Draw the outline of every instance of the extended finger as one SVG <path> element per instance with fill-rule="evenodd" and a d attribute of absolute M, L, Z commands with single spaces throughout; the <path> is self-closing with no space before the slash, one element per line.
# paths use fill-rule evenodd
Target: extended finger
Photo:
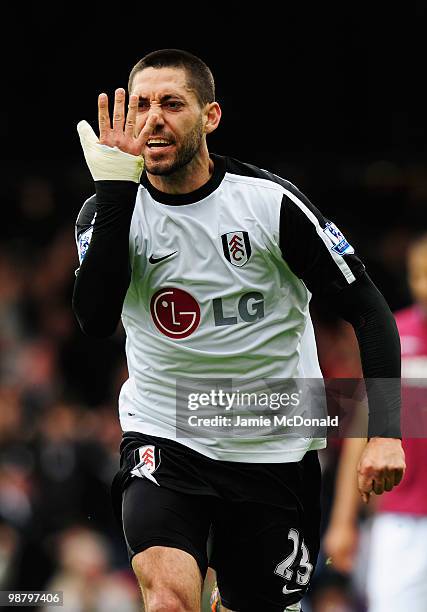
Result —
<path fill-rule="evenodd" d="M 133 137 L 135 132 L 136 118 L 137 117 L 138 103 L 139 98 L 138 95 L 132 94 L 129 99 L 129 105 L 128 110 L 125 127 L 125 136 L 129 137 Z"/>
<path fill-rule="evenodd" d="M 113 128 L 114 138 L 117 145 L 123 135 L 124 121 L 125 117 L 124 113 L 125 105 L 125 91 L 122 87 L 115 90 L 115 96 L 113 116 Z"/>
<path fill-rule="evenodd" d="M 108 106 L 108 97 L 106 93 L 101 93 L 98 98 L 98 119 L 100 135 L 99 136 L 99 142 L 102 144 L 106 144 L 111 130 L 110 120 Z"/>

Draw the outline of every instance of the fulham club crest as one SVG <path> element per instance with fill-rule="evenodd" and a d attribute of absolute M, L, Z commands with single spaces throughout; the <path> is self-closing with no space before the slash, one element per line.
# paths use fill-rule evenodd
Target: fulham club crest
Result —
<path fill-rule="evenodd" d="M 138 448 L 134 451 L 135 455 L 134 460 L 136 466 L 144 465 L 147 470 L 150 474 L 154 473 L 158 468 L 160 464 L 160 449 L 159 449 L 153 445 L 149 445 Z"/>
<path fill-rule="evenodd" d="M 227 260 L 233 265 L 239 267 L 243 266 L 250 258 L 251 254 L 251 246 L 248 232 L 244 231 L 235 231 L 233 232 L 229 232 L 221 236 L 224 254 Z"/>

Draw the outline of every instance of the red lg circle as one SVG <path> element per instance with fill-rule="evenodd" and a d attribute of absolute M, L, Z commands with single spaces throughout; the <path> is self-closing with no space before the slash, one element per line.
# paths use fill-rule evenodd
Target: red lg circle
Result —
<path fill-rule="evenodd" d="M 164 288 L 155 293 L 152 298 L 150 304 L 150 309 L 153 320 L 159 331 L 170 338 L 179 339 L 187 337 L 193 333 L 197 328 L 200 322 L 200 307 L 196 300 L 187 292 L 177 288 Z"/>

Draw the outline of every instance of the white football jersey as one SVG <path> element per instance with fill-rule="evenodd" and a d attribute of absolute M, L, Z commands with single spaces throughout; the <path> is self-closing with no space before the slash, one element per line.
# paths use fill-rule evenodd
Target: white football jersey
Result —
<path fill-rule="evenodd" d="M 337 227 L 325 219 L 292 184 L 270 173 L 229 158 L 212 155 L 215 165 L 214 173 L 208 183 L 196 191 L 185 195 L 164 194 L 152 187 L 145 174 L 138 191 L 129 236 L 131 280 L 123 306 L 122 319 L 126 335 L 126 351 L 129 375 L 120 393 L 119 410 L 122 429 L 172 439 L 214 459 L 245 462 L 280 462 L 299 461 L 307 450 L 324 448 L 325 438 L 298 437 L 278 427 L 268 435 L 234 430 L 234 436 L 203 436 L 183 434 L 177 428 L 176 385 L 184 378 L 249 381 L 272 379 L 322 378 L 309 310 L 310 290 L 326 294 L 353 282 L 364 268 Z M 90 225 L 96 206 L 92 197 L 85 224 L 77 224 L 77 241 L 83 235 L 81 248 L 86 252 L 90 238 Z"/>

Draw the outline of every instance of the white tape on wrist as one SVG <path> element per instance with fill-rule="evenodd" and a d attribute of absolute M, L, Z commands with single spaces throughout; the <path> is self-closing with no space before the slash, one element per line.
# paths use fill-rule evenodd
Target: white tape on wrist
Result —
<path fill-rule="evenodd" d="M 87 121 L 83 120 L 78 123 L 77 129 L 86 161 L 93 178 L 95 181 L 106 180 L 121 180 L 139 183 L 144 166 L 144 161 L 141 155 L 137 156 L 122 151 L 116 147 L 110 147 L 99 143 L 95 133 Z"/>

